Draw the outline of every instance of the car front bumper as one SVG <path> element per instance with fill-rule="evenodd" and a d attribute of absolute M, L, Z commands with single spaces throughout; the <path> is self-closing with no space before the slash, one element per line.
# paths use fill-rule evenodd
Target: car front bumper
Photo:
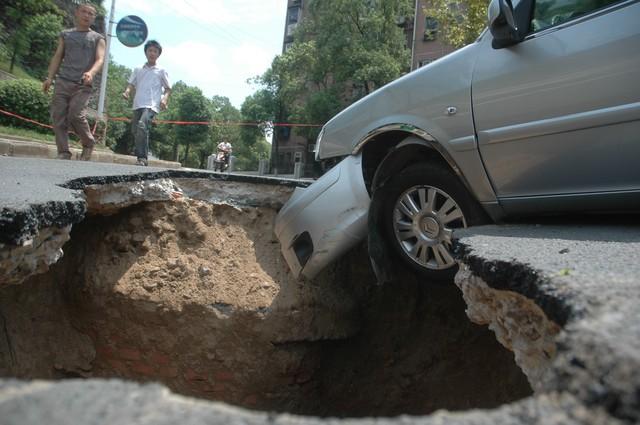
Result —
<path fill-rule="evenodd" d="M 283 255 L 294 276 L 298 279 L 302 276 L 309 279 L 313 278 L 324 268 L 365 238 L 367 231 L 367 217 L 370 200 L 362 174 L 361 155 L 347 157 L 307 188 L 297 188 L 277 216 L 275 226 L 275 233 L 280 243 Z"/>

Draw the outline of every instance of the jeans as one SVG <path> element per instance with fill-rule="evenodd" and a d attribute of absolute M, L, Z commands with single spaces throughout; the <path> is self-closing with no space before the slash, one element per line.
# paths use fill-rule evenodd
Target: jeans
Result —
<path fill-rule="evenodd" d="M 149 147 L 149 133 L 151 122 L 157 113 L 149 108 L 139 108 L 134 111 L 132 123 L 132 132 L 134 136 L 135 144 L 135 154 L 137 158 L 147 160 Z"/>

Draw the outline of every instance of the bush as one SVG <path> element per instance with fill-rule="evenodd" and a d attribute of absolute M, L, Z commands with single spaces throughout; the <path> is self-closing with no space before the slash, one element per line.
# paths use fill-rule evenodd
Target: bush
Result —
<path fill-rule="evenodd" d="M 51 99 L 50 95 L 43 93 L 41 85 L 38 81 L 22 79 L 17 79 L 13 80 L 0 80 L 0 109 L 19 115 L 44 124 L 50 124 L 49 106 Z M 0 124 L 5 125 L 30 129 L 46 133 L 52 130 L 0 113 Z"/>

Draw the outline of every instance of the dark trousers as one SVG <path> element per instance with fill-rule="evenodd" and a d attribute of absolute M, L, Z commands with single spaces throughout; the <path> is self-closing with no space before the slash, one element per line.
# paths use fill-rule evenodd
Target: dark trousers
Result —
<path fill-rule="evenodd" d="M 148 159 L 149 141 L 149 132 L 152 121 L 156 114 L 151 108 L 140 108 L 133 111 L 132 130 L 135 142 L 135 155 L 140 159 Z"/>
<path fill-rule="evenodd" d="M 95 144 L 95 140 L 92 134 L 86 118 L 86 108 L 91 92 L 91 87 L 57 78 L 55 83 L 55 87 L 51 107 L 51 113 L 52 121 L 58 153 L 69 153 L 68 135 L 69 127 L 77 134 L 81 142 L 84 147 L 91 147 Z"/>

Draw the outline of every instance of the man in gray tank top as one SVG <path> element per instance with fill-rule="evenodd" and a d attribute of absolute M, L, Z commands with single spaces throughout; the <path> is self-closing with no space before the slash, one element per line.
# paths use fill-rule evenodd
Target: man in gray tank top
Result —
<path fill-rule="evenodd" d="M 76 8 L 75 15 L 76 28 L 61 31 L 56 51 L 48 67 L 48 77 L 43 83 L 43 91 L 47 93 L 55 77 L 55 85 L 53 99 L 51 105 L 51 114 L 59 159 L 71 159 L 68 141 L 68 132 L 70 128 L 78 135 L 83 147 L 81 159 L 86 161 L 90 159 L 95 141 L 86 118 L 86 108 L 95 75 L 101 70 L 105 54 L 105 37 L 89 28 L 96 19 L 96 9 L 90 4 L 81 4 Z"/>

